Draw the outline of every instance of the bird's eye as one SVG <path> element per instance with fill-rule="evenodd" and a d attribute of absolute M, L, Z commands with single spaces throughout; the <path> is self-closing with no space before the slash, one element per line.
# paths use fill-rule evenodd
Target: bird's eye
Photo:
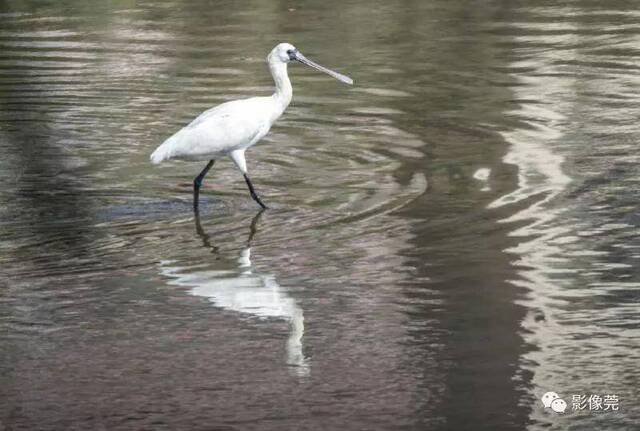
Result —
<path fill-rule="evenodd" d="M 290 49 L 286 51 L 288 55 L 290 55 L 294 52 L 292 51 L 294 50 Z"/>

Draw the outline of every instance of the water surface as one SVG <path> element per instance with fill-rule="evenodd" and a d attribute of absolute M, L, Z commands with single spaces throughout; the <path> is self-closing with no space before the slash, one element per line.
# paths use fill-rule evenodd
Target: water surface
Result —
<path fill-rule="evenodd" d="M 486 2 L 482 5 L 458 0 L 402 3 L 352 1 L 294 2 L 6 2 L 0 5 L 0 419 L 6 429 L 437 429 L 447 430 L 633 429 L 640 420 L 640 359 L 638 170 L 640 17 L 632 2 Z M 351 88 L 301 65 L 291 65 L 294 102 L 264 141 L 248 152 L 249 169 L 256 187 L 271 209 L 259 215 L 231 161 L 220 160 L 206 179 L 199 218 L 191 211 L 191 181 L 205 164 L 174 162 L 152 167 L 147 158 L 156 146 L 203 110 L 230 99 L 269 94 L 273 86 L 264 61 L 269 50 L 280 41 L 291 42 L 312 59 L 355 77 Z M 571 394 L 616 394 L 620 400 L 619 412 L 571 411 Z M 570 403 L 564 416 L 543 408 L 538 397 L 553 389 Z"/>

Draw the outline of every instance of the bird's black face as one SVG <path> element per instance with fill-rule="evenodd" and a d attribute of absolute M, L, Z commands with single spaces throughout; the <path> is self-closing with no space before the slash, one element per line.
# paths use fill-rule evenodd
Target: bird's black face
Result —
<path fill-rule="evenodd" d="M 290 49 L 286 51 L 290 61 L 293 61 L 297 60 L 297 53 L 298 53 L 297 49 Z"/>

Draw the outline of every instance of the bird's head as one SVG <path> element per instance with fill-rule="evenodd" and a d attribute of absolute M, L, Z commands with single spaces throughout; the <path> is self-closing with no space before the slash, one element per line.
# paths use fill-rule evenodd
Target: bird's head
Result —
<path fill-rule="evenodd" d="M 280 43 L 271 51 L 268 57 L 268 62 L 278 61 L 276 62 L 287 63 L 296 60 L 295 54 L 297 50 L 292 44 L 286 43 Z"/>
<path fill-rule="evenodd" d="M 267 59 L 270 64 L 284 63 L 285 64 L 292 61 L 296 61 L 307 65 L 328 74 L 342 82 L 353 85 L 353 79 L 324 67 L 308 59 L 290 43 L 280 43 L 271 51 Z"/>

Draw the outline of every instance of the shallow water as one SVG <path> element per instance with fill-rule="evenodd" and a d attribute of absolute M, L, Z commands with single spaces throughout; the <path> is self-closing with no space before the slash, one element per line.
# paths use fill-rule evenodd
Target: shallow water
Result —
<path fill-rule="evenodd" d="M 385 2 L 95 2 L 10 2 L 0 4 L 0 381 L 0 423 L 7 429 L 559 429 L 633 429 L 640 420 L 640 314 L 638 150 L 640 16 L 630 1 L 602 2 L 486 2 L 482 7 L 462 1 L 409 2 L 394 6 Z M 260 214 L 231 162 L 220 160 L 206 179 L 198 219 L 191 210 L 191 181 L 204 165 L 175 162 L 152 167 L 147 157 L 157 145 L 200 112 L 223 101 L 270 92 L 272 84 L 263 60 L 274 44 L 287 40 L 317 62 L 353 76 L 357 85 L 348 87 L 301 65 L 290 66 L 295 100 L 268 136 L 248 153 L 249 169 L 257 189 L 272 209 Z M 618 395 L 619 411 L 572 410 L 571 394 Z M 570 404 L 564 416 L 543 408 L 539 398 L 547 391 L 556 391 Z"/>

